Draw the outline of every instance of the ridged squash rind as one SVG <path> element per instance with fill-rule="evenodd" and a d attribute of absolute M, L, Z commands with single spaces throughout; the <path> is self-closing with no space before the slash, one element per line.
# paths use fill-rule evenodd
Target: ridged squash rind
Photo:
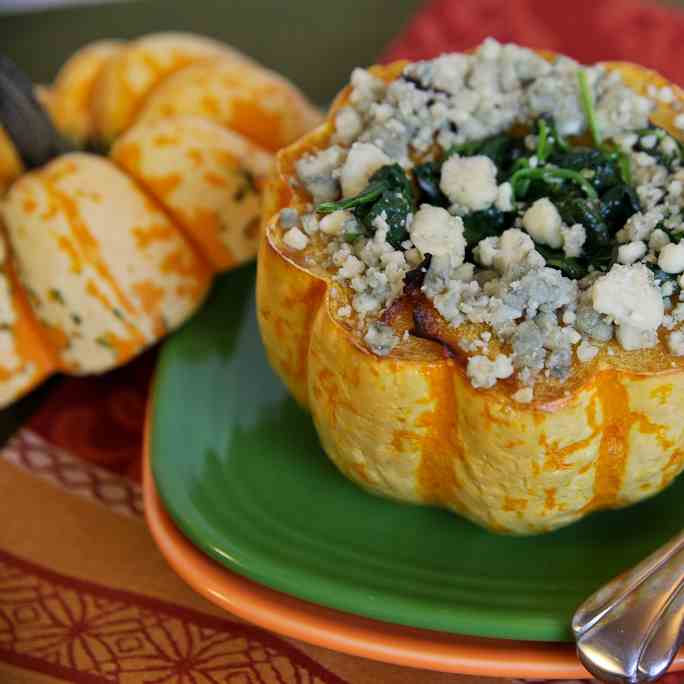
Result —
<path fill-rule="evenodd" d="M 333 116 L 349 97 L 349 87 L 340 94 L 323 125 L 278 155 L 276 172 L 266 192 L 257 279 L 258 316 L 262 338 L 271 364 L 299 402 L 311 412 L 324 450 L 343 473 L 370 492 L 403 501 L 446 507 L 495 532 L 518 534 L 542 533 L 564 526 L 596 510 L 626 506 L 662 491 L 684 468 L 684 360 L 670 356 L 662 339 L 654 350 L 625 352 L 612 342 L 589 364 L 575 367 L 568 384 L 536 388 L 538 398 L 528 405 L 512 400 L 515 385 L 506 381 L 487 391 L 473 388 L 465 374 L 465 358 L 448 358 L 438 343 L 408 335 L 386 358 L 372 355 L 349 320 L 337 317 L 339 307 L 348 303 L 348 293 L 305 252 L 293 252 L 284 243 L 277 212 L 285 206 L 303 210 L 311 199 L 295 179 L 294 164 L 302 155 L 328 146 L 334 133 Z M 633 64 L 607 63 L 606 68 L 620 71 L 629 87 L 643 93 L 651 83 L 659 87 L 670 84 L 657 74 Z M 672 125 L 677 109 L 661 103 L 651 119 L 681 139 L 681 133 Z M 375 75 L 389 81 L 398 76 L 405 62 L 371 69 Z M 684 104 L 684 92 L 673 86 L 676 100 Z"/>

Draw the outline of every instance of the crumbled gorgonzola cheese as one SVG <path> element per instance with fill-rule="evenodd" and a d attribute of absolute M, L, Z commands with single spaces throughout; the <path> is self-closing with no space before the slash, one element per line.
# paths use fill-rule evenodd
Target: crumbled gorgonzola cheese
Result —
<path fill-rule="evenodd" d="M 668 340 L 668 347 L 671 353 L 676 356 L 684 356 L 684 332 L 678 330 L 670 333 Z"/>
<path fill-rule="evenodd" d="M 474 211 L 482 210 L 490 206 L 497 200 L 498 188 L 496 180 L 497 168 L 488 157 L 480 155 L 468 157 L 453 155 L 443 164 L 441 172 L 440 188 L 454 205 Z"/>
<path fill-rule="evenodd" d="M 359 113 L 352 107 L 344 107 L 335 115 L 335 125 L 337 141 L 343 144 L 351 144 L 359 135 L 362 131 L 363 125 L 363 121 Z"/>
<path fill-rule="evenodd" d="M 629 266 L 615 264 L 607 274 L 598 278 L 592 287 L 592 301 L 594 309 L 599 313 L 610 316 L 618 325 L 623 327 L 622 337 L 629 340 L 632 348 L 634 337 L 631 333 L 632 329 L 644 332 L 654 332 L 661 323 L 664 315 L 664 307 L 661 294 L 649 270 L 642 263 Z"/>
<path fill-rule="evenodd" d="M 521 230 L 513 228 L 507 230 L 499 237 L 491 237 L 481 240 L 475 248 L 474 253 L 475 259 L 484 267 L 492 267 L 500 273 L 504 273 L 514 265 L 524 260 L 535 248 L 533 240 Z"/>
<path fill-rule="evenodd" d="M 522 403 L 533 400 L 532 384 L 538 376 L 565 378 L 574 358 L 586 364 L 598 354 L 599 346 L 615 337 L 624 349 L 640 349 L 656 344 L 659 325 L 671 330 L 668 343 L 673 354 L 684 347 L 684 335 L 673 329 L 680 323 L 672 303 L 677 289 L 671 280 L 658 287 L 645 263 L 681 277 L 684 288 L 684 242 L 677 244 L 684 229 L 684 170 L 678 162 L 668 166 L 664 159 L 678 155 L 677 141 L 662 132 L 634 133 L 646 126 L 656 98 L 669 104 L 676 96 L 668 87 L 653 90 L 647 98 L 627 88 L 620 76 L 598 66 L 585 68 L 600 130 L 627 154 L 641 210 L 630 217 L 617 235 L 617 260 L 608 273 L 594 272 L 577 282 L 560 272 L 556 259 L 541 246 L 561 251 L 566 258 L 582 258 L 594 248 L 583 224 L 565 225 L 551 198 L 543 197 L 530 204 L 515 198 L 510 182 L 497 183 L 498 169 L 489 157 L 450 155 L 441 166 L 438 184 L 450 207 L 422 205 L 406 219 L 407 239 L 389 244 L 391 216 L 383 214 L 364 226 L 358 212 L 342 210 L 323 216 L 306 206 L 301 213 L 284 211 L 280 216 L 283 243 L 299 252 L 311 243 L 323 245 L 323 263 L 350 292 L 350 305 L 338 308 L 340 318 L 354 316 L 370 349 L 381 356 L 390 353 L 398 341 L 391 328 L 377 322 L 381 312 L 403 291 L 405 275 L 430 257 L 422 291 L 453 327 L 468 322 L 487 325 L 492 335 L 512 348 L 511 356 L 486 357 L 489 339 L 470 340 L 468 374 L 474 387 L 488 387 L 516 372 L 523 387 L 513 397 Z M 491 136 L 544 114 L 552 117 L 561 135 L 583 133 L 588 124 L 578 93 L 578 63 L 561 56 L 551 64 L 528 49 L 487 40 L 471 54 L 453 54 L 408 65 L 399 78 L 388 84 L 362 68 L 352 72 L 350 102 L 335 114 L 333 145 L 297 160 L 295 168 L 301 185 L 311 194 L 314 204 L 355 196 L 364 189 L 373 173 L 387 164 L 398 163 L 410 173 L 417 160 L 440 160 L 449 147 Z M 470 213 L 491 209 L 515 214 L 514 225 L 496 236 L 465 244 Z M 535 132 L 524 143 L 533 154 L 539 141 Z M 529 157 L 529 168 L 544 168 L 544 158 Z"/>
<path fill-rule="evenodd" d="M 548 198 L 544 197 L 537 200 L 528 208 L 522 218 L 522 225 L 531 236 L 538 242 L 549 246 L 553 248 L 560 248 L 563 243 L 563 236 L 561 231 L 562 223 L 561 217 L 555 206 Z"/>
<path fill-rule="evenodd" d="M 648 246 L 651 251 L 656 254 L 660 252 L 670 241 L 668 234 L 662 229 L 655 229 L 651 234 L 649 238 Z"/>
<path fill-rule="evenodd" d="M 324 233 L 331 236 L 338 236 L 343 234 L 346 225 L 348 221 L 355 221 L 353 215 L 348 210 L 337 210 L 321 218 L 319 222 L 319 230 Z"/>
<path fill-rule="evenodd" d="M 356 142 L 352 146 L 341 170 L 340 178 L 343 197 L 349 197 L 358 194 L 365 188 L 371 175 L 380 168 L 390 163 L 390 158 L 380 149 L 376 145 L 369 143 Z"/>
<path fill-rule="evenodd" d="M 284 234 L 283 239 L 286 245 L 294 250 L 301 251 L 307 247 L 309 240 L 307 236 L 297 227 L 293 227 Z"/>
<path fill-rule="evenodd" d="M 580 362 L 586 363 L 592 360 L 599 353 L 599 348 L 593 345 L 589 342 L 587 340 L 583 340 L 576 348 L 576 355 Z"/>
<path fill-rule="evenodd" d="M 534 396 L 534 391 L 532 387 L 526 387 L 518 390 L 511 396 L 513 400 L 519 403 L 529 403 L 533 400 Z"/>
<path fill-rule="evenodd" d="M 494 360 L 482 355 L 473 356 L 469 358 L 467 368 L 467 374 L 470 379 L 473 386 L 477 388 L 489 388 L 495 385 L 498 379 L 502 379 L 510 377 L 514 371 L 513 365 L 510 358 L 502 354 L 498 354 Z"/>
<path fill-rule="evenodd" d="M 295 209 L 289 208 L 285 208 L 281 210 L 279 218 L 280 224 L 284 229 L 288 229 L 293 227 L 299 224 L 299 213 Z"/>
<path fill-rule="evenodd" d="M 399 342 L 399 338 L 391 327 L 383 324 L 376 323 L 372 323 L 368 328 L 364 339 L 374 353 L 380 356 L 387 356 Z"/>
<path fill-rule="evenodd" d="M 668 243 L 660 251 L 658 259 L 658 266 L 667 273 L 677 274 L 684 272 L 684 243 L 676 243 L 678 244 Z"/>
<path fill-rule="evenodd" d="M 577 257 L 581 256 L 583 246 L 586 240 L 586 230 L 582 224 L 577 223 L 569 227 L 565 225 L 561 226 L 561 233 L 563 245 L 563 250 L 566 257 Z"/>
<path fill-rule="evenodd" d="M 496 208 L 505 212 L 512 211 L 514 208 L 512 187 L 510 182 L 505 182 L 498 186 L 495 204 Z"/>
<path fill-rule="evenodd" d="M 646 244 L 642 241 L 634 241 L 621 245 L 618 249 L 618 262 L 625 265 L 630 265 L 641 259 L 648 251 Z"/>
<path fill-rule="evenodd" d="M 450 215 L 444 208 L 423 204 L 416 213 L 409 229 L 412 242 L 423 255 L 430 254 L 434 257 L 450 255 L 452 266 L 457 266 L 463 263 L 466 245 L 463 233 L 463 223 L 460 217 Z"/>
<path fill-rule="evenodd" d="M 304 186 L 311 195 L 315 204 L 337 199 L 339 195 L 339 183 L 332 173 L 338 168 L 343 158 L 343 151 L 341 147 L 334 145 L 315 154 L 307 155 L 296 162 L 295 169 L 299 178 Z"/>
<path fill-rule="evenodd" d="M 625 323 L 617 325 L 616 332 L 616 338 L 623 349 L 630 351 L 653 347 L 657 342 L 657 334 L 655 330 L 647 329 L 642 329 Z"/>

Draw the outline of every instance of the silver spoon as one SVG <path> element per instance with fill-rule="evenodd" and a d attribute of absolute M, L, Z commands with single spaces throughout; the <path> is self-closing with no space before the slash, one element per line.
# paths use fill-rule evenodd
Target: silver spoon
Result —
<path fill-rule="evenodd" d="M 666 673 L 684 640 L 684 531 L 670 542 L 633 568 L 605 585 L 582 604 L 574 615 L 572 627 L 576 639 L 578 655 L 584 667 L 601 681 L 618 683 L 637 683 L 654 681 Z"/>

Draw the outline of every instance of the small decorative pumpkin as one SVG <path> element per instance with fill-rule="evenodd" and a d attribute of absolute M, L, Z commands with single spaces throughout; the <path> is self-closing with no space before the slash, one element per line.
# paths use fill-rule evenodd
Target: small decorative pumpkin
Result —
<path fill-rule="evenodd" d="M 0 406 L 5 406 L 55 372 L 83 374 L 104 372 L 127 361 L 188 319 L 204 299 L 214 274 L 250 260 L 256 252 L 261 188 L 271 168 L 274 151 L 299 137 L 317 123 L 320 115 L 289 82 L 228 47 L 202 37 L 183 34 L 157 34 L 126 43 L 103 40 L 81 49 L 63 66 L 52 87 L 37 89 L 7 59 L 0 64 L 0 123 L 0 207 L 5 235 L 0 235 Z M 107 156 L 79 150 L 108 149 Z"/>
<path fill-rule="evenodd" d="M 520 534 L 545 533 L 573 522 L 594 511 L 630 505 L 664 489 L 684 468 L 684 434 L 680 426 L 684 404 L 684 356 L 672 356 L 662 338 L 649 350 L 626 351 L 613 340 L 587 364 L 574 359 L 570 376 L 562 383 L 542 379 L 535 387 L 534 400 L 523 404 L 514 400 L 515 384 L 500 383 L 486 390 L 473 387 L 466 374 L 468 327 L 454 328 L 408 283 L 382 317 L 399 341 L 384 357 L 371 351 L 351 305 L 355 291 L 331 269 L 327 238 L 334 225 L 306 235 L 283 217 L 310 215 L 317 201 L 298 175 L 298 164 L 340 143 L 338 123 L 348 120 L 354 92 L 350 85 L 337 97 L 324 124 L 278 154 L 276 172 L 263 198 L 263 233 L 258 260 L 257 309 L 262 338 L 272 366 L 301 405 L 310 411 L 324 450 L 343 474 L 370 492 L 406 502 L 433 505 L 454 511 L 493 531 Z M 635 64 L 603 63 L 603 69 L 619 74 L 627 87 L 641 95 L 653 90 L 667 93 L 649 119 L 681 142 L 683 133 L 675 124 L 684 107 L 684 92 L 659 75 Z M 400 78 L 408 62 L 372 67 L 369 74 L 388 85 Z M 288 230 L 299 230 L 300 244 L 287 240 Z M 326 190 L 325 175 L 315 181 Z"/>

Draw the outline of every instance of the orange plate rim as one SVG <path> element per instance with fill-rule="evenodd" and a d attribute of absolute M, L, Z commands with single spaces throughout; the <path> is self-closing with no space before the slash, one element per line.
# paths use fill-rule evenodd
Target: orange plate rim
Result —
<path fill-rule="evenodd" d="M 579 662 L 573 645 L 550 642 L 516 641 L 470 637 L 408 627 L 374 620 L 327 608 L 272 590 L 227 569 L 207 557 L 179 531 L 166 511 L 157 493 L 151 470 L 151 433 L 153 402 L 151 398 L 147 407 L 143 452 L 143 490 L 145 517 L 152 536 L 162 554 L 173 570 L 197 592 L 212 603 L 249 622 L 284 636 L 343 653 L 402 666 L 467 675 L 540 679 L 578 679 L 592 677 Z M 684 670 L 684 648 L 675 659 L 672 670 Z"/>

